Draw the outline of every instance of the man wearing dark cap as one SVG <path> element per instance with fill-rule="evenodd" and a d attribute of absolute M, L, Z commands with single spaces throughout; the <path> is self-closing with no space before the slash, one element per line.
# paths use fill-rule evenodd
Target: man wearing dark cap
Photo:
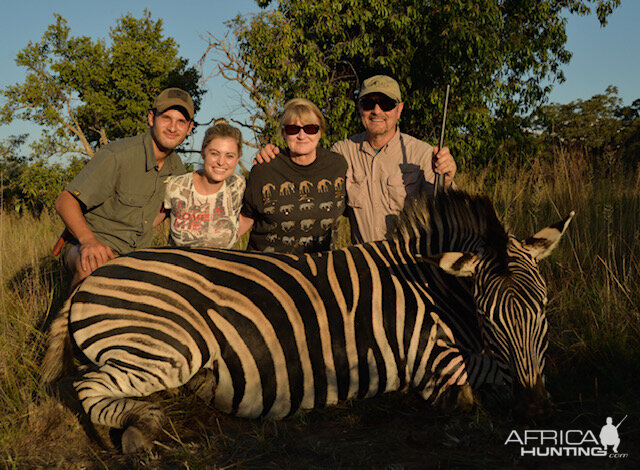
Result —
<path fill-rule="evenodd" d="M 400 132 L 398 124 L 403 107 L 399 85 L 393 78 L 382 75 L 377 75 L 364 80 L 358 96 L 358 109 L 365 131 L 333 145 L 331 150 L 344 156 L 348 164 L 346 177 L 347 207 L 346 213 L 350 221 L 352 242 L 359 243 L 384 239 L 394 224 L 396 216 L 403 208 L 406 200 L 416 196 L 422 192 L 432 193 L 436 173 L 445 174 L 445 189 L 451 186 L 456 170 L 456 164 L 447 147 L 439 149 L 411 136 Z M 268 145 L 256 157 L 257 161 L 268 160 L 280 151 L 276 147 Z"/>
<path fill-rule="evenodd" d="M 73 273 L 72 288 L 97 268 L 110 259 L 137 249 L 148 247 L 152 244 L 153 227 L 163 219 L 160 211 L 165 191 L 164 181 L 168 176 L 184 174 L 186 171 L 179 157 L 173 150 L 182 143 L 193 127 L 194 106 L 192 99 L 188 93 L 178 88 L 169 88 L 159 94 L 148 114 L 149 130 L 142 134 L 113 142 L 100 149 L 77 176 L 56 199 L 55 207 L 73 238 L 64 255 L 66 263 Z"/>

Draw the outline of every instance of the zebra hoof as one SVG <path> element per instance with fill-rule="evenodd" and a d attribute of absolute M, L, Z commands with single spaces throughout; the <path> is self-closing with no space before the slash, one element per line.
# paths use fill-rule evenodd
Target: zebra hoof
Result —
<path fill-rule="evenodd" d="M 152 442 L 141 430 L 134 426 L 129 426 L 122 435 L 122 450 L 123 454 L 132 454 L 142 450 L 150 450 L 152 446 Z"/>

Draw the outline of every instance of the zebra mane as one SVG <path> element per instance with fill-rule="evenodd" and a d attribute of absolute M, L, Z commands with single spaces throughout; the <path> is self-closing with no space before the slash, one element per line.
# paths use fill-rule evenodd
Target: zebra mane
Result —
<path fill-rule="evenodd" d="M 467 251 L 480 252 L 491 251 L 500 258 L 506 258 L 508 235 L 503 225 L 498 219 L 492 204 L 487 196 L 471 195 L 463 191 L 453 190 L 434 198 L 424 195 L 407 202 L 403 211 L 399 215 L 390 237 L 406 245 L 417 242 L 419 251 L 426 255 L 431 255 L 448 251 Z"/>

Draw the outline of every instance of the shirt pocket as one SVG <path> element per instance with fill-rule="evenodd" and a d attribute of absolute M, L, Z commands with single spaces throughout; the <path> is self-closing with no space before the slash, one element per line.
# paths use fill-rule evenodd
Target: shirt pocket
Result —
<path fill-rule="evenodd" d="M 114 208 L 114 216 L 122 223 L 138 230 L 142 230 L 143 221 L 145 209 L 152 200 L 153 194 L 144 193 L 118 192 L 116 197 L 117 203 Z"/>
<path fill-rule="evenodd" d="M 152 198 L 152 194 L 122 192 L 118 192 L 117 198 L 119 202 L 123 205 L 130 207 L 142 207 L 146 205 Z"/>
<path fill-rule="evenodd" d="M 404 201 L 406 196 L 405 189 L 403 183 L 403 178 L 401 173 L 391 176 L 387 180 L 387 188 L 389 203 L 389 209 L 393 212 L 397 212 L 401 211 L 404 205 Z"/>
<path fill-rule="evenodd" d="M 364 208 L 366 200 L 365 177 L 364 173 L 353 172 L 351 175 L 348 175 L 346 183 L 347 201 L 347 205 L 353 208 Z"/>
<path fill-rule="evenodd" d="M 421 186 L 422 172 L 419 168 L 404 170 L 393 175 L 388 177 L 387 184 L 387 188 L 389 199 L 390 210 L 398 212 L 403 210 L 406 198 L 409 197 L 414 197 L 418 195 Z"/>

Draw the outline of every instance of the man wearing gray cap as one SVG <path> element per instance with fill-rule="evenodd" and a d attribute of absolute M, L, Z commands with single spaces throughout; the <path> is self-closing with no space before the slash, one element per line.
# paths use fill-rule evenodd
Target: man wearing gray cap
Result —
<path fill-rule="evenodd" d="M 184 174 L 186 170 L 174 149 L 182 143 L 193 127 L 194 106 L 190 94 L 178 88 L 169 88 L 159 94 L 147 116 L 150 129 L 145 133 L 113 142 L 99 150 L 75 178 L 56 199 L 55 206 L 72 237 L 64 254 L 65 262 L 73 273 L 72 288 L 98 267 L 116 256 L 141 248 L 149 247 L 152 243 L 153 227 L 164 218 L 160 212 L 165 190 L 164 181 L 168 176 Z"/>
<path fill-rule="evenodd" d="M 396 215 L 403 209 L 406 200 L 416 196 L 423 191 L 432 192 L 436 173 L 445 174 L 445 188 L 451 187 L 457 166 L 447 147 L 439 149 L 399 131 L 398 124 L 403 107 L 399 85 L 393 78 L 382 75 L 377 75 L 364 80 L 358 96 L 358 109 L 365 131 L 335 144 L 330 150 L 344 156 L 348 164 L 346 179 L 347 202 L 352 242 L 359 243 L 384 239 L 388 231 L 393 227 Z M 277 147 L 267 146 L 256 156 L 258 161 L 269 159 L 279 152 Z"/>

